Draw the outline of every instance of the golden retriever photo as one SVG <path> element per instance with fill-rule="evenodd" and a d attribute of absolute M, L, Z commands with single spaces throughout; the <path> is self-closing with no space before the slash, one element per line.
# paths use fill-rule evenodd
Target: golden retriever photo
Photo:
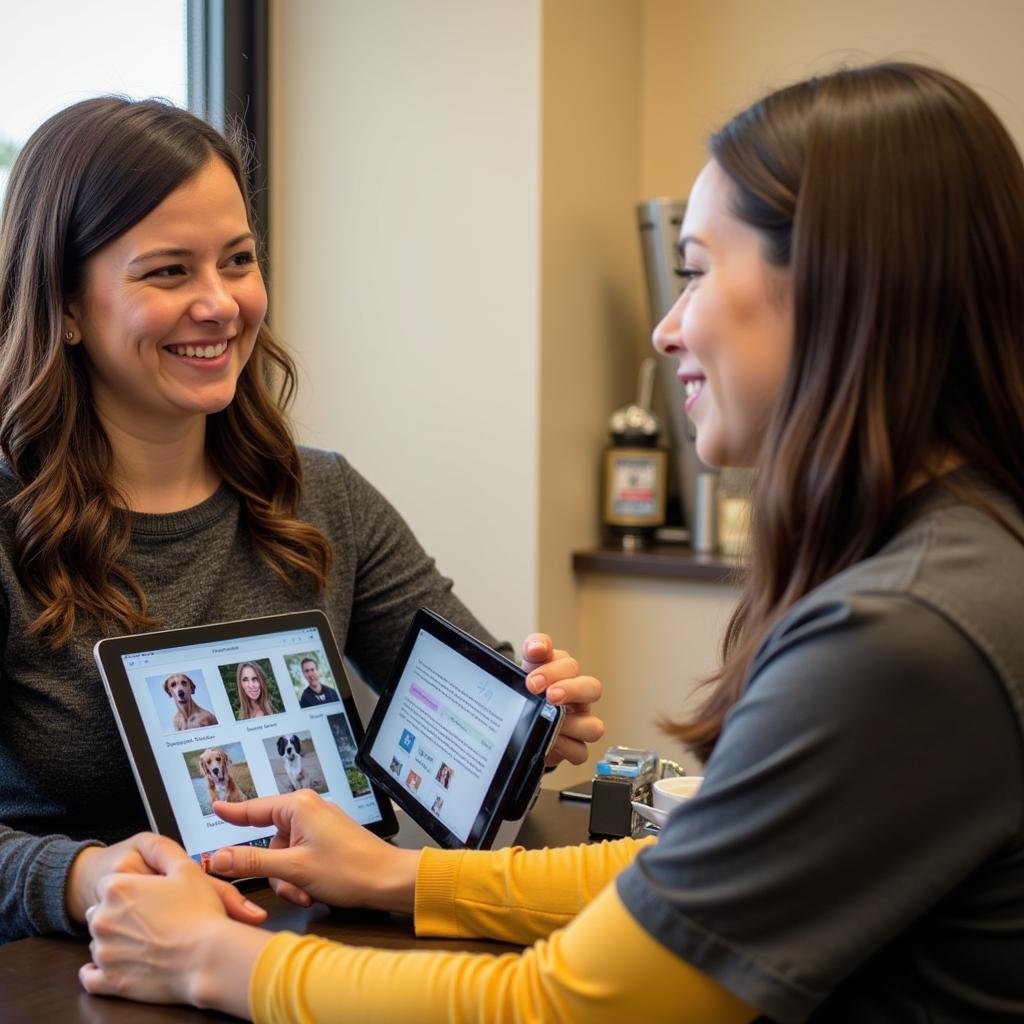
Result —
<path fill-rule="evenodd" d="M 172 726 L 175 731 L 184 731 L 218 724 L 218 720 L 212 712 L 195 702 L 196 683 L 185 673 L 174 673 L 167 677 L 163 684 L 164 691 L 175 704 L 176 712 L 172 720 Z"/>
<path fill-rule="evenodd" d="M 220 746 L 188 751 L 183 754 L 193 785 L 197 800 L 204 815 L 211 815 L 213 801 L 242 802 L 257 795 L 245 753 L 240 743 L 232 742 Z"/>

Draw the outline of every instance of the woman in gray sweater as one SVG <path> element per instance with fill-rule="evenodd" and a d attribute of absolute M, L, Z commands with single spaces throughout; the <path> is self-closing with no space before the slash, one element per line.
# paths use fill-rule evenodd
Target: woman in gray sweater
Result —
<path fill-rule="evenodd" d="M 491 644 L 495 641 L 454 595 L 396 511 L 339 455 L 296 447 L 285 412 L 294 385 L 294 365 L 263 323 L 266 301 L 242 166 L 234 148 L 208 124 L 168 104 L 100 98 L 67 107 L 40 127 L 19 154 L 9 180 L 0 230 L 0 783 L 0 942 L 44 932 L 78 932 L 99 876 L 114 868 L 145 870 L 131 836 L 148 825 L 90 650 L 101 636 L 315 607 L 325 610 L 340 644 L 371 686 L 380 687 L 415 608 L 425 604 Z M 523 651 L 530 664 L 547 662 L 537 689 L 556 683 L 551 698 L 570 707 L 555 754 L 580 763 L 603 727 L 589 709 L 601 686 L 539 633 Z"/>

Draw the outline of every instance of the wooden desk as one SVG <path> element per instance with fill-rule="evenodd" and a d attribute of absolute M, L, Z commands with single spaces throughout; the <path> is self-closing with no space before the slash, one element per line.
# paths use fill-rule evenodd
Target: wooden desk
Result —
<path fill-rule="evenodd" d="M 62 938 L 32 938 L 0 946 L 0 1024 L 33 1024 L 53 1021 L 62 1024 L 149 1024 L 153 1022 L 203 1022 L 236 1020 L 229 1016 L 182 1007 L 146 1005 L 114 999 L 89 996 L 81 989 L 76 972 L 89 956 L 86 942 Z M 281 901 L 267 887 L 247 895 L 270 911 L 265 928 L 318 934 L 351 944 L 385 948 L 447 949 L 499 953 L 519 948 L 496 942 L 436 939 L 416 940 L 409 917 L 372 912 L 333 911 L 320 904 L 306 910 Z M 516 842 L 531 848 L 578 843 L 586 839 L 589 805 L 559 801 L 557 793 L 545 789 L 524 824 Z"/>

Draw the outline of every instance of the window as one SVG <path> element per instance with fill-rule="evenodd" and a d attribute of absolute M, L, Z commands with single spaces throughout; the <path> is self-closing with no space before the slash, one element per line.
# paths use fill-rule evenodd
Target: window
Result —
<path fill-rule="evenodd" d="M 11 164 L 17 152 L 38 125 L 61 108 L 89 96 L 114 93 L 139 98 L 157 95 L 183 107 L 188 100 L 186 48 L 186 0 L 105 0 L 100 4 L 71 4 L 63 0 L 36 0 L 7 6 L 4 14 L 3 99 L 0 103 L 0 199 L 4 191 Z"/>

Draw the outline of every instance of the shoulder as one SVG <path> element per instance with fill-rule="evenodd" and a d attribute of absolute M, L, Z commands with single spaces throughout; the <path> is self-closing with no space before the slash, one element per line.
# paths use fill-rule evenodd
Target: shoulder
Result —
<path fill-rule="evenodd" d="M 359 478 L 346 459 L 340 453 L 300 445 L 298 449 L 302 470 L 302 488 L 301 511 L 302 517 L 319 525 L 326 521 L 334 523 L 351 517 L 353 506 L 359 503 Z"/>
<path fill-rule="evenodd" d="M 351 468 L 343 456 L 336 452 L 308 446 L 300 445 L 297 448 L 302 467 L 304 484 L 307 487 L 322 482 L 340 481 Z"/>
<path fill-rule="evenodd" d="M 932 661 L 945 641 L 972 646 L 1008 691 L 1024 722 L 1024 634 L 1019 625 L 1019 609 L 1024 603 L 1024 546 L 990 514 L 945 495 L 923 496 L 890 539 L 878 552 L 818 587 L 790 609 L 770 633 L 754 661 L 751 675 L 795 646 L 805 646 L 827 635 L 833 649 L 855 648 L 849 652 L 858 662 L 878 656 L 914 658 L 918 664 Z M 991 502 L 1008 522 L 1024 534 L 1024 516 L 1011 504 L 996 496 Z"/>

